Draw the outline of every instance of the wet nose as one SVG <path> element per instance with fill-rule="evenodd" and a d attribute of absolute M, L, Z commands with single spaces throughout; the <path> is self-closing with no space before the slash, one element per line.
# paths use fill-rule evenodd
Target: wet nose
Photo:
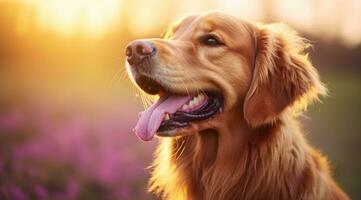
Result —
<path fill-rule="evenodd" d="M 155 45 L 151 42 L 147 41 L 134 41 L 129 44 L 128 44 L 126 48 L 126 52 L 127 60 L 129 64 L 134 65 L 142 63 L 145 59 L 146 57 L 150 57 L 154 55 L 156 51 Z"/>

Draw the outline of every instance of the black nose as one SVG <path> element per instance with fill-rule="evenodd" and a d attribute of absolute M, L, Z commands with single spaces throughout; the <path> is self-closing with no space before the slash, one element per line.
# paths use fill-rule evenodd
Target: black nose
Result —
<path fill-rule="evenodd" d="M 147 41 L 141 41 L 137 40 L 139 41 L 134 41 L 127 45 L 126 50 L 126 54 L 128 63 L 132 65 L 134 65 L 142 63 L 145 59 L 145 58 L 150 57 L 154 55 L 156 51 L 155 45 L 151 42 Z"/>

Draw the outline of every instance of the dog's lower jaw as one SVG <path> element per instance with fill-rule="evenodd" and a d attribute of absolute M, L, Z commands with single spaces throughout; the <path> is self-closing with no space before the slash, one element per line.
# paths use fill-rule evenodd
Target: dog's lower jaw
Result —
<path fill-rule="evenodd" d="M 208 130 L 176 139 L 168 138 L 161 139 L 161 143 L 157 151 L 157 157 L 154 163 L 154 169 L 150 183 L 150 190 L 162 195 L 166 199 L 289 199 L 348 199 L 346 195 L 334 184 L 329 173 L 327 162 L 318 152 L 308 145 L 301 132 L 297 122 L 293 117 L 287 116 L 276 122 L 272 125 L 257 129 L 248 128 L 244 121 L 236 123 L 230 122 L 223 127 L 219 127 L 218 131 Z M 336 195 L 335 191 L 339 191 Z"/>

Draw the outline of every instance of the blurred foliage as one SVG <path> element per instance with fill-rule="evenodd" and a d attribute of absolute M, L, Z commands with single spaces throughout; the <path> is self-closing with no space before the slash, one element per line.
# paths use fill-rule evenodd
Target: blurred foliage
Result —
<path fill-rule="evenodd" d="M 342 66 L 336 71 L 321 71 L 321 76 L 329 91 L 329 96 L 324 98 L 322 102 L 312 106 L 307 115 L 309 117 L 304 120 L 307 128 L 309 132 L 308 136 L 312 144 L 318 148 L 326 155 L 330 162 L 335 177 L 337 181 L 346 192 L 354 199 L 361 199 L 361 193 L 360 189 L 361 179 L 361 175 L 360 171 L 361 167 L 360 151 L 361 129 L 361 123 L 358 121 L 361 113 L 361 81 L 359 73 L 346 72 L 342 70 Z"/>

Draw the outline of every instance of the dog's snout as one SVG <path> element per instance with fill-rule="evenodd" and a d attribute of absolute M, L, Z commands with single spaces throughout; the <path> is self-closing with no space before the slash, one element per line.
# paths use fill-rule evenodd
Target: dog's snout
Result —
<path fill-rule="evenodd" d="M 155 46 L 152 42 L 146 41 L 133 41 L 135 42 L 131 42 L 126 48 L 126 54 L 128 63 L 132 65 L 141 63 L 146 59 L 144 58 L 150 57 L 154 55 L 156 51 L 156 47 Z"/>

